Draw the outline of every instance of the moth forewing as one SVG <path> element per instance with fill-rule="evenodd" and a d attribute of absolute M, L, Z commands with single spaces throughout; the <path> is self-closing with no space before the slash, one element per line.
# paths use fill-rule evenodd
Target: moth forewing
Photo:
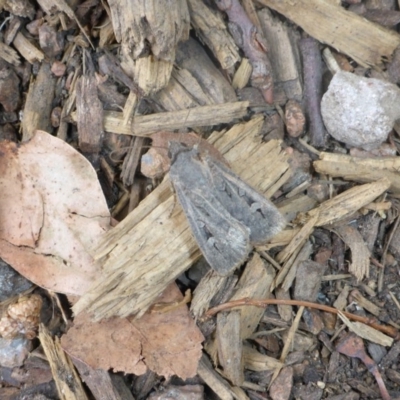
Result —
<path fill-rule="evenodd" d="M 273 203 L 245 182 L 231 170 L 221 163 L 207 156 L 205 161 L 215 182 L 216 192 L 216 196 L 230 214 L 240 222 L 247 226 L 250 230 L 250 241 L 252 245 L 264 244 L 283 229 L 286 223 L 284 218 Z"/>
<path fill-rule="evenodd" d="M 187 190 L 178 183 L 174 185 L 177 196 L 189 223 L 193 234 L 205 258 L 212 268 L 222 275 L 227 275 L 233 270 L 238 267 L 246 260 L 251 249 L 250 240 L 250 230 L 245 226 L 232 218 L 220 204 L 214 199 L 206 198 L 199 194 L 196 189 Z"/>
<path fill-rule="evenodd" d="M 284 219 L 272 203 L 244 182 L 226 166 L 207 155 L 202 156 L 195 147 L 191 149 L 177 142 L 170 142 L 171 159 L 170 178 L 196 240 L 204 256 L 212 268 L 222 275 L 228 274 L 246 260 L 253 245 L 263 243 L 280 231 L 285 223 Z"/>

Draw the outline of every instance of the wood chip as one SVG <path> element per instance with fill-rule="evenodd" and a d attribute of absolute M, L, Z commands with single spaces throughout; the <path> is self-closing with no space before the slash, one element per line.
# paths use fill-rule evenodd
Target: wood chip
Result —
<path fill-rule="evenodd" d="M 347 225 L 342 225 L 334 228 L 334 230 L 343 241 L 350 247 L 351 251 L 352 262 L 349 267 L 349 271 L 360 281 L 365 277 L 369 277 L 370 252 L 363 239 L 360 233 L 356 229 L 351 226 Z"/>
<path fill-rule="evenodd" d="M 88 308 L 95 313 L 96 318 L 114 315 L 143 314 L 157 296 L 164 290 L 167 285 L 189 267 L 196 260 L 201 256 L 182 211 L 178 210 L 171 215 L 174 201 L 168 180 L 161 185 L 146 198 L 137 208 L 114 229 L 107 233 L 94 251 L 96 259 L 110 254 L 110 258 L 105 260 L 103 274 L 91 291 L 82 297 L 74 307 L 76 313 Z M 283 171 L 288 167 L 286 153 L 282 152 L 278 140 L 265 143 L 256 140 L 263 123 L 263 118 L 257 117 L 244 124 L 235 125 L 232 129 L 222 135 L 218 132 L 210 137 L 210 141 L 222 152 L 235 171 L 246 181 L 264 193 L 280 179 Z M 165 242 L 165 232 L 168 232 L 169 241 Z M 160 227 L 156 230 L 148 228 L 155 225 Z M 267 157 L 270 163 L 262 163 Z M 136 268 L 131 268 L 133 262 Z"/>
<path fill-rule="evenodd" d="M 231 68 L 240 58 L 237 47 L 232 37 L 228 32 L 225 24 L 220 14 L 212 10 L 205 5 L 203 1 L 199 0 L 188 0 L 191 22 L 197 34 L 202 41 L 206 43 L 220 63 L 223 69 Z"/>
<path fill-rule="evenodd" d="M 109 132 L 121 134 L 133 135 L 146 137 L 161 130 L 173 131 L 189 127 L 206 126 L 219 125 L 217 124 L 232 122 L 234 119 L 243 117 L 247 112 L 248 102 L 236 102 L 207 106 L 197 107 L 189 109 L 141 116 L 135 116 L 130 124 L 126 126 L 121 124 L 123 116 L 122 113 L 109 111 L 104 113 L 104 129 Z"/>
<path fill-rule="evenodd" d="M 400 194 L 400 177 L 398 173 L 400 166 L 400 157 L 370 158 L 360 158 L 342 154 L 320 152 L 320 160 L 314 162 L 313 165 L 317 172 L 335 177 L 341 177 L 347 180 L 359 182 L 372 182 L 386 177 L 390 182 L 390 190 L 396 193 Z"/>
<path fill-rule="evenodd" d="M 13 44 L 14 46 L 22 56 L 24 58 L 31 64 L 37 61 L 41 62 L 44 58 L 44 53 L 36 47 L 20 32 L 18 32 L 14 39 Z"/>
<path fill-rule="evenodd" d="M 224 375 L 234 385 L 239 386 L 244 382 L 244 375 L 242 357 L 242 341 L 240 329 L 241 323 L 240 311 L 232 311 L 227 313 L 222 312 L 217 315 L 217 320 L 216 339 L 218 347 L 218 360 L 223 369 Z"/>
<path fill-rule="evenodd" d="M 382 346 L 392 346 L 394 340 L 390 337 L 379 331 L 371 327 L 360 322 L 351 322 L 343 313 L 339 312 L 339 316 L 344 323 L 349 329 L 349 330 L 353 332 L 357 335 L 362 338 L 378 344 Z"/>
<path fill-rule="evenodd" d="M 83 400 L 88 399 L 82 385 L 77 373 L 69 357 L 62 348 L 58 337 L 53 341 L 46 327 L 41 323 L 39 331 L 39 339 L 42 345 L 47 358 L 49 362 L 59 395 L 61 400 Z"/>
<path fill-rule="evenodd" d="M 346 54 L 360 64 L 366 67 L 373 66 L 380 66 L 383 59 L 390 59 L 394 51 L 400 44 L 400 36 L 395 32 L 384 28 L 377 24 L 371 22 L 362 17 L 350 12 L 328 0 L 258 0 L 259 3 L 271 8 L 287 17 L 302 28 L 311 36 L 322 42 L 331 46 L 339 52 Z"/>
<path fill-rule="evenodd" d="M 231 400 L 235 399 L 234 394 L 230 388 L 228 383 L 221 377 L 217 374 L 210 364 L 206 356 L 204 354 L 199 363 L 197 372 L 201 379 L 211 388 L 214 393 L 216 393 L 221 400 Z"/>

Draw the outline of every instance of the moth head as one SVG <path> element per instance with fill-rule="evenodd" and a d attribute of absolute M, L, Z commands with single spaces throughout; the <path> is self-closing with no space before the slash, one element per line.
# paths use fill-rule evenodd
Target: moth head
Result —
<path fill-rule="evenodd" d="M 169 143 L 169 147 L 168 151 L 170 159 L 172 164 L 180 153 L 189 151 L 193 148 L 185 144 L 177 141 L 170 141 Z"/>

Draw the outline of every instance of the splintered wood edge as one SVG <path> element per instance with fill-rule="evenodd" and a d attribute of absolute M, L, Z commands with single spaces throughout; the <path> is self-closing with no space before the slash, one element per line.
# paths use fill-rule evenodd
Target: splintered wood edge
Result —
<path fill-rule="evenodd" d="M 125 316 L 134 313 L 138 316 L 142 315 L 155 299 L 165 288 L 168 283 L 190 266 L 201 255 L 181 211 L 171 214 L 174 202 L 167 180 L 157 188 L 131 213 L 116 227 L 106 234 L 101 243 L 93 250 L 96 259 L 105 256 L 102 274 L 89 291 L 75 305 L 73 309 L 76 314 L 85 309 L 93 313 L 96 319 L 114 315 Z M 281 164 L 282 173 L 289 168 L 286 154 L 280 150 L 280 141 L 274 141 L 260 145 L 261 140 L 257 136 L 262 126 L 263 118 L 258 116 L 247 122 L 239 124 L 219 138 L 217 148 L 225 148 L 235 160 L 243 160 L 247 149 L 260 149 L 254 153 L 259 159 L 264 148 L 272 164 Z M 179 236 L 170 236 L 168 247 L 153 247 L 156 236 L 147 237 L 152 230 L 149 226 L 153 220 L 163 224 Z M 257 188 L 259 181 L 266 182 L 265 174 L 257 175 L 247 182 Z M 237 151 L 236 146 L 231 147 L 229 138 L 236 142 L 241 150 Z M 132 261 L 137 253 L 136 269 L 132 268 Z M 160 258 L 164 259 L 162 263 L 153 264 Z"/>
<path fill-rule="evenodd" d="M 392 157 L 375 159 L 369 158 L 360 158 L 339 154 L 322 152 L 320 155 L 320 160 L 315 161 L 313 164 L 317 172 L 335 177 L 342 177 L 345 179 L 360 182 L 372 182 L 382 178 L 388 178 L 391 184 L 390 190 L 395 193 L 400 194 L 400 177 L 398 173 L 400 166 L 400 157 Z"/>
<path fill-rule="evenodd" d="M 108 231 L 95 246 L 89 250 L 94 257 L 97 260 L 107 255 L 132 228 L 145 218 L 157 205 L 164 202 L 173 195 L 168 177 L 148 196 L 142 201 L 136 209 L 132 212 L 114 228 Z M 235 147 L 244 129 L 246 130 L 246 135 L 252 136 L 256 136 L 262 127 L 263 121 L 263 116 L 256 116 L 248 122 L 234 125 L 230 130 L 223 135 L 218 132 L 213 133 L 208 140 L 211 143 L 223 154 L 225 154 Z M 287 157 L 282 155 L 280 151 L 280 141 L 275 141 L 277 140 L 262 144 L 267 152 L 275 151 L 275 157 L 282 159 L 281 167 L 285 173 L 282 174 L 286 176 L 285 172 L 288 168 Z M 234 152 L 229 161 L 234 161 L 242 155 Z M 282 240 L 288 240 L 286 235 Z"/>
<path fill-rule="evenodd" d="M 305 30 L 309 35 L 324 43 L 328 44 L 342 53 L 346 54 L 365 67 L 374 66 L 379 66 L 383 58 L 390 59 L 393 53 L 400 44 L 400 36 L 395 32 L 385 28 L 341 7 L 327 0 L 298 0 L 294 1 L 284 0 L 258 0 L 259 3 L 272 9 L 283 15 Z"/>
<path fill-rule="evenodd" d="M 152 114 L 143 116 L 138 115 L 130 119 L 130 123 L 126 125 L 123 124 L 123 113 L 112 111 L 104 112 L 104 129 L 109 132 L 120 134 L 143 136 L 147 137 L 159 131 L 171 131 L 191 127 L 210 126 L 232 122 L 232 120 L 240 118 L 246 115 L 249 104 L 248 101 L 202 106 L 183 110 Z"/>
<path fill-rule="evenodd" d="M 339 226 L 334 229 L 334 232 L 343 240 L 346 245 L 348 245 L 351 251 L 351 256 L 352 262 L 349 267 L 349 271 L 360 281 L 365 277 L 369 277 L 370 252 L 361 235 L 359 231 L 351 226 L 345 225 L 343 226 Z"/>
<path fill-rule="evenodd" d="M 53 340 L 49 332 L 45 326 L 41 323 L 39 330 L 39 339 L 42 345 L 50 366 L 56 385 L 60 399 L 64 400 L 83 400 L 88 399 L 84 390 L 80 379 L 69 357 L 62 348 L 58 337 Z"/>

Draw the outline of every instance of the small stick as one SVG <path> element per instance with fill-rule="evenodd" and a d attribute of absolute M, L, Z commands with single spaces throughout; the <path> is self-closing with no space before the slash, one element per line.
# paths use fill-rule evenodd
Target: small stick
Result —
<path fill-rule="evenodd" d="M 322 87 L 322 61 L 318 43 L 314 38 L 304 38 L 300 40 L 300 50 L 302 55 L 303 63 L 304 88 L 306 107 L 309 119 L 309 126 L 310 144 L 315 147 L 325 147 L 326 141 L 326 135 L 324 125 L 322 119 L 320 106 L 322 95 L 321 91 Z"/>
<path fill-rule="evenodd" d="M 340 311 L 347 317 L 352 320 L 360 322 L 370 326 L 392 337 L 396 340 L 400 339 L 400 333 L 392 327 L 378 324 L 374 319 L 363 317 L 350 313 L 341 311 L 333 307 L 311 302 L 294 300 L 278 299 L 263 299 L 263 300 L 247 298 L 243 298 L 225 303 L 212 308 L 207 311 L 204 316 L 205 318 L 214 316 L 216 314 L 221 311 L 225 311 L 240 306 L 245 306 L 247 305 L 265 308 L 269 305 L 281 305 L 302 306 L 323 311 L 332 313 L 337 315 Z"/>
<path fill-rule="evenodd" d="M 219 9 L 227 13 L 230 23 L 236 26 L 237 34 L 233 35 L 237 45 L 243 50 L 246 56 L 251 62 L 253 69 L 251 79 L 253 87 L 257 87 L 261 92 L 267 104 L 273 104 L 273 86 L 272 69 L 270 61 L 268 57 L 265 40 L 252 22 L 242 6 L 238 0 L 217 0 L 216 4 Z"/>

